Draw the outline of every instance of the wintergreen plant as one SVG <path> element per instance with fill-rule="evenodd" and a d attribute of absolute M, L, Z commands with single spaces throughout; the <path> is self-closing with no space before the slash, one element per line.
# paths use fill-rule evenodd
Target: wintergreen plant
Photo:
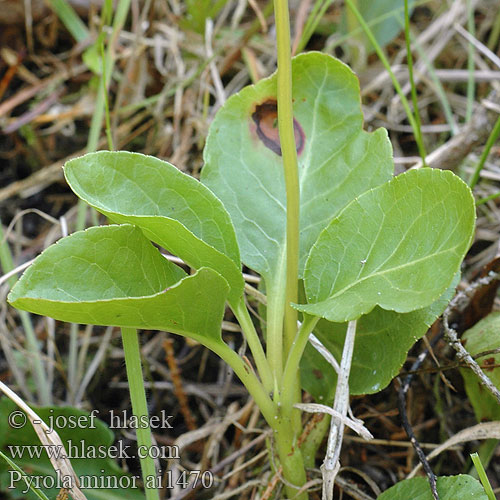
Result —
<path fill-rule="evenodd" d="M 350 425 L 366 436 L 360 423 L 347 418 L 349 393 L 374 393 L 387 385 L 401 366 L 409 348 L 444 309 L 453 292 L 454 281 L 473 235 L 475 212 L 470 188 L 451 172 L 425 169 L 410 171 L 393 179 L 392 149 L 385 130 L 364 132 L 358 80 L 348 67 L 336 59 L 316 52 L 291 59 L 287 1 L 275 0 L 279 72 L 230 98 L 212 122 L 205 150 L 201 183 L 160 159 L 129 152 L 97 152 L 67 162 L 64 176 L 75 194 L 110 219 L 111 225 L 91 228 L 66 237 L 41 254 L 8 295 L 13 306 L 69 322 L 121 326 L 133 411 L 139 416 L 147 414 L 136 329 L 160 329 L 193 338 L 213 351 L 229 364 L 247 388 L 273 431 L 274 445 L 288 497 L 305 500 L 306 466 L 312 466 L 325 426 L 298 442 L 302 432 L 301 387 L 326 404 L 334 401 L 331 411 L 325 406 L 305 406 L 306 411 L 325 411 L 333 415 L 323 470 L 325 498 L 331 498 L 344 425 Z M 266 301 L 260 337 L 246 303 L 241 263 L 259 274 Z M 253 367 L 225 343 L 220 332 L 226 305 L 234 312 L 253 358 Z M 311 332 L 324 357 L 338 360 L 338 383 L 330 365 L 322 366 L 315 350 L 305 349 Z M 152 241 L 180 258 L 196 272 L 190 275 L 161 255 Z M 138 444 L 152 446 L 148 429 L 139 429 Z M 141 461 L 145 478 L 155 473 L 152 459 Z M 158 491 L 146 488 L 147 500 L 158 499 Z"/>
<path fill-rule="evenodd" d="M 160 159 L 129 152 L 96 152 L 67 162 L 64 170 L 67 183 L 80 198 L 109 218 L 112 224 L 74 233 L 42 252 L 8 296 L 14 307 L 72 322 L 169 331 L 195 339 L 225 359 L 248 389 L 274 432 L 276 449 L 290 499 L 306 481 L 304 456 L 297 443 L 302 430 L 299 410 L 293 406 L 301 402 L 300 362 L 303 384 L 319 401 L 330 402 L 334 395 L 333 369 L 323 368 L 328 384 L 314 376 L 320 364 L 314 351 L 303 357 L 308 338 L 313 329 L 338 360 L 348 323 L 358 323 L 351 373 L 351 393 L 371 393 L 383 389 L 397 372 L 409 348 L 443 310 L 450 297 L 454 280 L 473 235 L 475 212 L 473 199 L 467 185 L 451 172 L 428 169 L 413 170 L 393 178 L 392 150 L 385 130 L 363 131 L 358 80 L 347 66 L 326 54 L 311 53 L 293 58 L 293 124 L 298 162 L 299 230 L 295 287 L 304 289 L 305 297 L 292 304 L 300 323 L 287 324 L 287 220 L 286 176 L 282 164 L 282 151 L 276 123 L 279 98 L 276 74 L 230 98 L 214 119 L 207 141 L 201 183 Z M 267 300 L 263 343 L 247 310 L 241 262 L 261 276 Z M 227 302 L 238 320 L 253 357 L 254 369 L 224 342 L 220 328 Z M 190 275 L 160 254 L 151 241 L 179 257 L 196 272 Z"/>

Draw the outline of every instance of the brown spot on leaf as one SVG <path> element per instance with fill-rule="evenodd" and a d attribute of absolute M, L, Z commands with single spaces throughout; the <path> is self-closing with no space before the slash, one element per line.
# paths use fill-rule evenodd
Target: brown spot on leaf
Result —
<path fill-rule="evenodd" d="M 318 369 L 313 369 L 313 373 L 316 378 L 316 379 L 320 380 L 324 378 L 324 376 L 322 372 Z"/>
<path fill-rule="evenodd" d="M 279 136 L 277 110 L 277 103 L 276 99 L 268 99 L 260 104 L 256 105 L 255 110 L 252 114 L 252 119 L 256 127 L 255 131 L 258 137 L 266 147 L 281 157 L 282 153 Z M 303 151 L 305 142 L 305 135 L 301 126 L 294 117 L 294 131 L 297 154 L 299 154 Z"/>
<path fill-rule="evenodd" d="M 484 360 L 484 367 L 485 371 L 493 371 L 494 367 L 488 365 L 494 365 L 495 363 L 495 358 L 493 357 L 491 357 Z"/>

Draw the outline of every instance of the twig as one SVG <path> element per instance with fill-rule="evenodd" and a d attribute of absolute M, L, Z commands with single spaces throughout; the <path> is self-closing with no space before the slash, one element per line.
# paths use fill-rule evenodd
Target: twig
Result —
<path fill-rule="evenodd" d="M 497 421 L 493 421 L 489 422 L 483 422 L 462 430 L 452 436 L 432 451 L 426 458 L 430 460 L 442 453 L 443 451 L 452 449 L 452 447 L 458 444 L 477 440 L 496 439 L 496 440 L 500 439 L 500 423 Z M 407 479 L 414 477 L 419 470 L 421 465 L 419 464 L 408 474 Z"/>
<path fill-rule="evenodd" d="M 481 52 L 495 64 L 500 68 L 500 58 L 487 47 L 478 40 L 460 25 L 457 23 L 455 23 L 454 27 L 456 31 L 477 48 Z"/>
<path fill-rule="evenodd" d="M 3 128 L 2 132 L 5 134 L 9 134 L 19 129 L 23 126 L 29 123 L 36 117 L 41 114 L 46 113 L 51 107 L 57 103 L 60 97 L 64 94 L 66 89 L 62 86 L 52 93 L 45 99 L 31 109 L 15 119 L 8 125 Z"/>
<path fill-rule="evenodd" d="M 61 72 L 47 78 L 39 83 L 28 88 L 23 88 L 13 96 L 0 104 L 0 116 L 4 116 L 17 106 L 23 103 L 36 95 L 48 86 L 53 85 L 55 86 L 68 79 L 79 75 L 89 70 L 85 64 L 81 64 L 73 67 L 64 68 Z"/>
<path fill-rule="evenodd" d="M 334 409 L 322 404 L 310 403 L 298 403 L 294 405 L 294 407 L 303 411 L 311 413 L 325 413 L 342 422 L 346 426 L 350 428 L 366 440 L 369 440 L 373 438 L 372 434 L 368 431 L 360 421 L 351 419 L 343 415 Z"/>
<path fill-rule="evenodd" d="M 472 284 L 466 289 L 458 293 L 450 303 L 443 314 L 443 324 L 445 337 L 449 344 L 456 350 L 458 359 L 465 364 L 478 376 L 479 380 L 491 393 L 500 405 L 500 392 L 492 382 L 488 376 L 483 372 L 478 364 L 470 354 L 464 347 L 458 338 L 458 333 L 449 324 L 449 319 L 451 312 L 465 301 L 474 290 L 482 286 L 487 285 L 494 280 L 498 279 L 500 275 L 491 271 L 488 276 L 481 278 Z"/>
<path fill-rule="evenodd" d="M 278 472 L 273 475 L 261 497 L 261 500 L 268 500 L 271 498 L 272 494 L 280 480 L 280 475 Z"/>
<path fill-rule="evenodd" d="M 255 0 L 248 0 L 248 3 L 255 13 L 260 24 L 262 33 L 267 33 L 268 29 L 268 26 L 265 15 L 263 13 L 258 4 Z"/>
<path fill-rule="evenodd" d="M 344 420 L 347 414 L 349 403 L 349 376 L 351 368 L 352 359 L 356 329 L 356 321 L 350 321 L 348 325 L 340 367 L 340 371 L 338 375 L 337 385 L 333 409 L 343 417 L 342 420 L 332 417 L 326 455 L 323 463 L 321 467 L 323 478 L 323 500 L 333 500 L 333 489 L 336 476 L 340 467 L 339 459 L 344 429 Z"/>
<path fill-rule="evenodd" d="M 323 357 L 333 368 L 338 375 L 340 368 L 337 361 L 332 354 L 321 342 L 312 332 L 308 339 L 311 344 Z"/>
<path fill-rule="evenodd" d="M 195 420 L 189 407 L 187 398 L 185 393 L 180 375 L 180 371 L 175 356 L 173 346 L 173 340 L 169 338 L 162 343 L 166 353 L 167 362 L 170 370 L 171 377 L 174 387 L 174 393 L 179 402 L 181 412 L 183 415 L 188 430 L 192 431 L 197 428 Z"/>
<path fill-rule="evenodd" d="M 436 477 L 432 470 L 423 450 L 414 433 L 406 412 L 406 396 L 412 381 L 414 374 L 409 374 L 399 388 L 398 395 L 398 406 L 403 427 L 407 435 L 428 478 L 429 483 L 432 495 L 435 500 L 439 500 L 439 495 L 437 491 Z M 429 349 L 427 347 L 417 358 L 410 370 L 412 372 L 416 371 L 423 362 L 429 353 Z M 433 341 L 435 344 L 439 339 L 439 335 Z"/>

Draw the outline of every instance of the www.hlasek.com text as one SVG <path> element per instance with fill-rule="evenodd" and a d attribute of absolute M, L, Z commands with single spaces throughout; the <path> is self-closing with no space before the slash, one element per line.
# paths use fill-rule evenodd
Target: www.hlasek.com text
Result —
<path fill-rule="evenodd" d="M 160 446 L 156 445 L 148 446 L 142 445 L 134 448 L 130 445 L 125 445 L 122 440 L 117 441 L 116 445 L 109 446 L 103 445 L 87 445 L 84 440 L 74 441 L 70 439 L 65 446 L 52 444 L 48 445 L 8 445 L 7 447 L 13 459 L 20 459 L 24 458 L 37 459 L 48 457 L 50 459 L 102 459 L 109 458 L 118 460 L 136 458 L 146 458 L 170 460 L 171 459 L 180 459 L 180 451 L 178 446 L 174 445 L 168 445 Z M 137 453 L 132 453 L 130 449 L 135 449 Z"/>

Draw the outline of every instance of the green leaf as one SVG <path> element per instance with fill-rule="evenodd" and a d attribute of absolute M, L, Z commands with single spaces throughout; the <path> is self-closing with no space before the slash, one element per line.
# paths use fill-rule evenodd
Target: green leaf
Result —
<path fill-rule="evenodd" d="M 471 500 L 489 500 L 480 482 L 468 475 L 456 475 L 458 476 L 440 477 L 437 478 L 437 490 L 441 500 L 456 500 L 460 498 Z M 433 498 L 427 478 L 423 477 L 415 477 L 400 482 L 382 493 L 377 500 L 433 500 Z"/>
<path fill-rule="evenodd" d="M 214 19 L 227 2 L 227 0 L 185 0 L 186 9 L 186 13 L 180 20 L 180 24 L 183 29 L 191 29 L 201 34 L 205 34 L 205 25 L 208 18 Z"/>
<path fill-rule="evenodd" d="M 105 423 L 97 418 L 91 420 L 90 413 L 71 407 L 43 407 L 34 409 L 50 428 L 50 422 L 72 422 L 72 425 L 58 425 L 56 429 L 71 459 L 71 463 L 78 477 L 89 487 L 82 489 L 88 500 L 144 500 L 144 495 L 139 488 L 140 482 L 135 480 L 136 488 L 126 486 L 135 484 L 133 477 L 121 469 L 111 457 L 119 453 L 133 455 L 133 450 L 117 443 L 117 449 L 110 449 L 114 441 L 114 435 Z M 46 481 L 42 484 L 49 485 L 56 475 L 47 454 L 33 428 L 27 419 L 27 425 L 17 429 L 7 425 L 3 426 L 0 442 L 0 449 L 26 472 L 27 476 L 34 484 L 37 477 Z M 0 460 L 0 490 L 8 494 L 8 498 L 21 498 L 25 500 L 33 500 L 37 498 L 36 493 L 21 494 L 27 487 L 23 480 L 16 481 L 15 488 L 9 488 L 11 477 L 6 463 Z M 2 422 L 8 422 L 9 415 L 18 408 L 13 402 L 4 397 L 0 401 L 0 417 Z M 56 498 L 60 488 L 41 487 L 42 491 L 52 499 Z M 124 486 L 122 488 L 112 488 L 114 481 Z M 102 453 L 102 455 L 93 457 L 92 453 Z M 51 453 L 57 453 L 57 449 L 51 448 Z M 101 488 L 94 488 L 90 486 L 104 486 Z M 74 426 L 78 421 L 80 425 Z M 19 417 L 15 422 L 20 422 Z"/>
<path fill-rule="evenodd" d="M 298 310 L 336 322 L 352 321 L 369 312 L 377 305 L 385 309 L 405 313 L 425 307 L 435 301 L 450 285 L 470 244 L 474 229 L 475 209 L 473 197 L 467 185 L 451 172 L 431 169 L 421 169 L 405 172 L 387 183 L 364 194 L 347 206 L 335 220 L 323 231 L 312 249 L 306 265 L 305 284 L 308 305 L 297 306 Z"/>
<path fill-rule="evenodd" d="M 467 331 L 462 336 L 462 341 L 468 352 L 473 356 L 483 352 L 490 351 L 498 348 L 500 344 L 500 312 L 496 311 L 491 313 Z M 465 387 L 468 398 L 473 407 L 476 417 L 478 421 L 489 420 L 500 420 L 500 407 L 497 401 L 483 385 L 479 382 L 477 377 L 471 370 L 465 369 L 460 370 L 465 382 Z M 483 369 L 495 386 L 500 389 L 500 358 L 500 354 L 491 354 L 477 359 L 477 362 L 484 367 Z"/>
<path fill-rule="evenodd" d="M 404 2 L 401 0 L 357 0 L 356 5 L 363 18 L 370 27 L 379 45 L 383 47 L 393 40 L 403 29 L 404 17 Z M 363 31 L 353 36 L 362 42 L 369 54 L 375 50 Z M 340 26 L 343 33 L 347 33 L 348 30 L 345 15 Z M 410 15 L 413 10 L 415 0 L 408 0 Z M 350 26 L 351 30 L 357 26 Z"/>
<path fill-rule="evenodd" d="M 116 223 L 129 223 L 139 226 L 147 237 L 182 259 L 195 269 L 209 267 L 215 270 L 225 278 L 231 287 L 229 301 L 234 304 L 242 295 L 244 284 L 242 276 L 239 252 L 233 226 L 228 214 L 218 199 L 204 186 L 194 178 L 183 173 L 167 162 L 137 153 L 102 151 L 71 160 L 65 164 L 65 176 L 72 190 L 82 199 Z"/>
<path fill-rule="evenodd" d="M 144 236 L 139 228 L 129 225 L 95 227 L 75 233 L 63 239 L 43 252 L 28 269 L 9 294 L 8 300 L 15 307 L 64 321 L 87 324 L 121 326 L 145 329 L 165 330 L 194 338 L 210 348 L 214 345 L 222 343 L 220 329 L 228 287 L 227 282 L 212 269 L 202 268 L 194 275 L 188 276 L 179 268 L 163 257 Z"/>
<path fill-rule="evenodd" d="M 405 360 L 409 350 L 427 331 L 430 326 L 442 313 L 454 294 L 459 278 L 459 273 L 452 284 L 438 300 L 426 308 L 403 314 L 375 307 L 372 311 L 358 320 L 349 383 L 350 393 L 354 395 L 374 393 L 383 390 L 398 373 Z M 301 362 L 301 379 L 303 388 L 318 401 L 328 404 L 334 400 L 337 376 L 333 368 L 312 346 L 308 344 Z M 321 319 L 313 332 L 327 349 L 340 361 L 348 323 L 332 323 Z"/>
<path fill-rule="evenodd" d="M 301 195 L 300 212 L 300 268 L 302 273 L 307 254 L 320 232 L 345 205 L 361 193 L 390 179 L 392 175 L 392 149 L 385 130 L 380 129 L 371 134 L 362 130 L 363 118 L 360 105 L 359 83 L 353 72 L 341 62 L 325 54 L 309 53 L 293 58 L 293 100 Z M 212 123 L 204 152 L 205 164 L 200 179 L 222 200 L 234 223 L 243 261 L 246 265 L 264 276 L 270 293 L 279 288 L 284 279 L 285 253 L 286 201 L 281 152 L 276 125 L 276 74 L 254 85 L 247 87 L 227 101 Z"/>

